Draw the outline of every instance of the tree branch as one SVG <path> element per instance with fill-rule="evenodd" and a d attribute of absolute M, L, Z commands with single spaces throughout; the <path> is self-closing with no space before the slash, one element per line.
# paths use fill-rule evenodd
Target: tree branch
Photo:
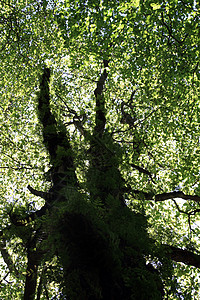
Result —
<path fill-rule="evenodd" d="M 149 192 L 145 192 L 141 190 L 134 190 L 127 188 L 127 192 L 131 192 L 134 196 L 139 196 L 135 198 L 138 198 L 136 199 L 143 200 L 153 200 L 154 194 L 155 193 Z"/>
<path fill-rule="evenodd" d="M 184 200 L 191 200 L 196 202 L 200 202 L 200 196 L 196 195 L 186 195 L 181 191 L 173 191 L 175 192 L 165 193 L 155 195 L 155 200 L 156 202 L 163 201 L 175 198 L 180 198 Z"/>
<path fill-rule="evenodd" d="M 19 277 L 19 273 L 17 269 L 16 270 L 15 265 L 9 253 L 6 248 L 6 240 L 4 236 L 3 237 L 3 233 L 1 230 L 0 234 L 1 238 L 0 245 L 0 251 L 4 261 L 6 264 L 11 274 L 13 274 L 17 277 Z"/>
<path fill-rule="evenodd" d="M 200 255 L 194 253 L 185 249 L 183 249 L 168 245 L 163 245 L 166 251 L 168 257 L 173 260 L 177 262 L 181 262 L 187 265 L 197 267 L 195 268 L 200 268 Z"/>
<path fill-rule="evenodd" d="M 158 194 L 156 195 L 152 192 L 145 192 L 141 190 L 136 190 L 132 189 L 130 185 L 129 185 L 124 188 L 124 192 L 131 193 L 132 193 L 139 196 L 139 200 L 141 198 L 145 200 L 155 200 L 155 202 L 159 202 L 167 200 L 172 200 L 175 198 L 180 198 L 184 200 L 189 200 L 197 202 L 200 202 L 200 196 L 196 195 L 186 195 L 181 191 L 177 191 L 166 193 Z M 200 209 L 198 209 L 188 212 L 182 211 L 177 207 L 179 211 L 183 213 L 185 213 L 189 215 L 193 215 L 198 212 L 200 211 Z M 147 173 L 143 172 L 148 175 L 148 170 Z M 175 204 L 177 206 L 176 201 Z"/>
<path fill-rule="evenodd" d="M 178 44 L 183 44 L 185 41 L 188 35 L 188 33 L 186 33 L 184 38 L 181 40 L 177 39 L 172 33 L 173 32 L 172 29 L 171 23 L 169 26 L 164 20 L 164 16 L 162 11 L 161 16 L 163 25 L 166 27 L 170 37 L 175 40 Z"/>
<path fill-rule="evenodd" d="M 51 199 L 50 198 L 50 193 L 41 191 L 39 191 L 33 188 L 29 185 L 27 187 L 30 192 L 34 195 L 44 199 L 47 200 Z"/>
<path fill-rule="evenodd" d="M 40 300 L 42 292 L 42 287 L 44 282 L 45 272 L 47 270 L 47 266 L 45 265 L 43 265 L 41 275 L 40 273 L 40 278 L 39 283 L 37 289 L 37 296 L 36 300 Z"/>
<path fill-rule="evenodd" d="M 105 112 L 105 100 L 103 95 L 103 91 L 106 79 L 107 79 L 108 74 L 106 70 L 106 67 L 108 67 L 108 61 L 106 60 L 103 61 L 104 65 L 104 70 L 99 79 L 97 82 L 97 86 L 94 92 L 94 93 L 96 100 L 96 111 L 95 122 L 94 135 L 97 136 L 97 135 L 101 136 L 103 133 L 105 126 L 106 121 Z"/>
<path fill-rule="evenodd" d="M 155 182 L 153 178 L 151 173 L 147 170 L 141 167 L 134 164 L 130 164 L 133 168 L 137 169 L 139 172 L 145 174 L 149 176 L 154 184 L 155 184 Z"/>
<path fill-rule="evenodd" d="M 121 123 L 128 124 L 130 128 L 135 127 L 135 122 L 136 124 L 137 118 L 136 114 L 133 110 L 133 106 L 132 105 L 128 103 L 122 102 L 121 105 L 121 115 L 122 113 Z M 127 112 L 126 112 L 124 108 L 126 105 L 127 107 L 132 109 L 132 115 L 131 115 Z M 135 91 L 134 91 L 131 96 L 131 100 L 129 101 L 132 101 L 132 99 L 135 93 Z"/>
<path fill-rule="evenodd" d="M 37 237 L 36 239 L 35 237 L 30 239 L 27 245 L 27 260 L 28 258 L 26 273 L 26 277 L 24 293 L 24 298 L 22 299 L 27 300 L 27 299 L 31 300 L 34 300 L 35 298 L 37 282 L 38 271 L 38 267 L 41 261 L 42 257 L 42 253 L 41 251 L 36 249 L 36 247 Z"/>
<path fill-rule="evenodd" d="M 61 96 L 57 93 L 56 92 L 56 96 L 64 103 L 66 107 L 69 112 L 68 117 L 72 115 L 74 120 L 66 123 L 67 125 L 71 125 L 73 124 L 85 138 L 89 138 L 87 137 L 91 134 L 83 127 L 83 124 L 85 121 L 87 117 L 86 114 L 78 115 L 76 111 L 75 110 L 70 108 L 69 106 Z"/>
<path fill-rule="evenodd" d="M 56 120 L 50 109 L 50 92 L 49 88 L 50 74 L 50 69 L 45 67 L 41 78 L 40 87 L 40 91 L 38 97 L 38 116 L 43 128 L 43 137 L 46 148 L 50 155 L 50 162 L 52 166 L 51 171 L 51 178 L 55 188 L 58 191 L 65 185 L 70 183 L 77 186 L 77 179 L 75 173 L 75 169 L 74 165 L 73 154 L 69 140 L 68 136 L 68 132 L 63 124 L 57 124 Z"/>

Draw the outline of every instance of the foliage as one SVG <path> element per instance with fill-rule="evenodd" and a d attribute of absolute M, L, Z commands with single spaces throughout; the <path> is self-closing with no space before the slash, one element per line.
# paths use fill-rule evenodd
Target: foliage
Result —
<path fill-rule="evenodd" d="M 166 299 L 192 299 L 199 297 L 198 269 L 173 262 L 173 269 L 162 246 L 166 244 L 199 254 L 199 199 L 200 195 L 199 174 L 199 77 L 199 4 L 195 1 L 172 0 L 168 1 L 108 1 L 104 0 L 94 1 L 49 0 L 9 1 L 5 0 L 0 2 L 0 47 L 1 71 L 0 90 L 1 99 L 0 110 L 0 192 L 1 238 L 1 299 L 9 299 L 11 288 L 13 297 L 21 299 L 27 284 L 27 262 L 37 251 L 37 299 L 64 299 L 63 292 L 67 293 L 70 299 L 79 299 L 82 288 L 82 299 L 91 297 L 99 299 L 103 293 L 109 300 L 109 292 L 114 294 L 115 299 L 124 293 L 130 299 L 161 299 L 164 286 Z M 170 197 L 163 202 L 157 195 L 183 191 L 183 198 Z M 48 67 L 51 74 L 50 80 L 44 84 L 41 79 Z M 48 95 L 49 99 L 46 108 L 39 105 Z M 105 284 L 106 280 L 116 288 L 114 293 Z M 48 109 L 50 113 L 46 118 L 47 124 L 43 122 Z M 51 146 L 49 137 L 55 135 Z M 37 191 L 45 192 L 38 197 Z M 9 263 L 4 257 L 10 257 Z"/>

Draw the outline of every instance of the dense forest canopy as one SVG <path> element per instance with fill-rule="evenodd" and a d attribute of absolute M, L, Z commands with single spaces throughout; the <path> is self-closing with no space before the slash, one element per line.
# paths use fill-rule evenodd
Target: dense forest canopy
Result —
<path fill-rule="evenodd" d="M 199 179 L 200 151 L 199 126 L 200 122 L 199 83 L 200 76 L 199 63 L 200 42 L 199 37 L 199 1 L 178 0 L 158 1 L 54 0 L 21 1 L 0 0 L 0 70 L 1 74 L 0 85 L 0 208 L 1 221 L 0 236 L 1 299 L 145 299 L 197 299 L 200 295 L 198 270 L 200 266 L 200 184 Z"/>

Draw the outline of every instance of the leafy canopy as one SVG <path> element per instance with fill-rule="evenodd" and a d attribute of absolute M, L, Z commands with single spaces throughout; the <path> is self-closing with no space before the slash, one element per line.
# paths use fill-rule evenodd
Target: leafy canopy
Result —
<path fill-rule="evenodd" d="M 109 61 L 107 69 L 108 76 L 104 92 L 106 116 L 106 130 L 113 139 L 119 159 L 119 169 L 131 192 L 126 194 L 126 202 L 138 212 L 144 212 L 148 217 L 150 236 L 161 244 L 166 243 L 188 249 L 193 249 L 197 254 L 199 250 L 199 203 L 194 201 L 170 200 L 166 202 L 155 202 L 154 195 L 172 192 L 179 189 L 185 194 L 200 196 L 199 173 L 199 107 L 199 7 L 197 2 L 177 0 L 167 1 L 62 1 L 58 0 L 50 1 L 5 1 L 0 2 L 0 49 L 1 71 L 0 88 L 1 99 L 0 110 L 0 156 L 1 230 L 6 237 L 6 245 L 9 250 L 17 268 L 22 275 L 12 283 L 12 295 L 20 299 L 18 284 L 23 288 L 26 265 L 24 261 L 25 256 L 20 237 L 8 228 L 11 224 L 9 213 L 15 210 L 22 216 L 32 212 L 44 205 L 44 200 L 33 195 L 26 189 L 29 184 L 39 190 L 47 191 L 51 185 L 44 176 L 51 166 L 49 154 L 43 144 L 42 131 L 38 116 L 37 100 L 39 84 L 39 77 L 45 64 L 49 66 L 53 72 L 51 82 L 51 109 L 57 121 L 64 124 L 69 132 L 71 144 L 75 154 L 76 172 L 84 194 L 87 199 L 88 158 L 89 138 L 81 133 L 73 120 L 78 116 L 83 120 L 85 130 L 90 136 L 95 126 L 95 101 L 94 92 L 97 81 L 103 69 L 103 60 Z M 183 297 L 195 296 L 198 280 L 194 269 L 179 265 L 175 270 L 175 276 L 180 278 L 180 291 Z M 2 279 L 1 299 L 8 297 L 11 286 Z M 133 191 L 141 191 L 152 195 L 151 200 L 145 201 L 144 193 L 139 196 Z M 7 267 L 2 260 L 2 267 L 7 273 Z M 49 284 L 49 291 L 54 294 L 54 290 Z M 110 175 L 107 185 L 112 184 Z M 178 292 L 173 299 L 179 299 Z M 108 139 L 107 144 L 112 145 Z"/>

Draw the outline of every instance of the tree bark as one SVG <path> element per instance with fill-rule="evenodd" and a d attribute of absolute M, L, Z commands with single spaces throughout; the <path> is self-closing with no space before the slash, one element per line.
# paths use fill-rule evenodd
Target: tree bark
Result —
<path fill-rule="evenodd" d="M 180 262 L 190 266 L 193 266 L 197 268 L 200 268 L 200 255 L 194 253 L 186 249 L 183 249 L 179 248 L 169 245 L 163 245 L 163 246 L 166 251 L 168 257 L 173 260 L 177 262 Z"/>
<path fill-rule="evenodd" d="M 186 195 L 181 191 L 173 191 L 175 192 L 164 193 L 155 195 L 155 200 L 156 202 L 163 201 L 175 198 L 180 198 L 186 200 L 191 200 L 196 202 L 200 202 L 200 196 L 196 195 Z"/>
<path fill-rule="evenodd" d="M 28 246 L 27 254 L 27 258 L 28 262 L 27 261 L 26 277 L 24 295 L 24 300 L 33 300 L 35 299 L 37 283 L 38 267 L 40 263 L 42 256 L 40 252 L 36 249 L 36 241 L 35 239 L 29 242 L 31 243 Z"/>

